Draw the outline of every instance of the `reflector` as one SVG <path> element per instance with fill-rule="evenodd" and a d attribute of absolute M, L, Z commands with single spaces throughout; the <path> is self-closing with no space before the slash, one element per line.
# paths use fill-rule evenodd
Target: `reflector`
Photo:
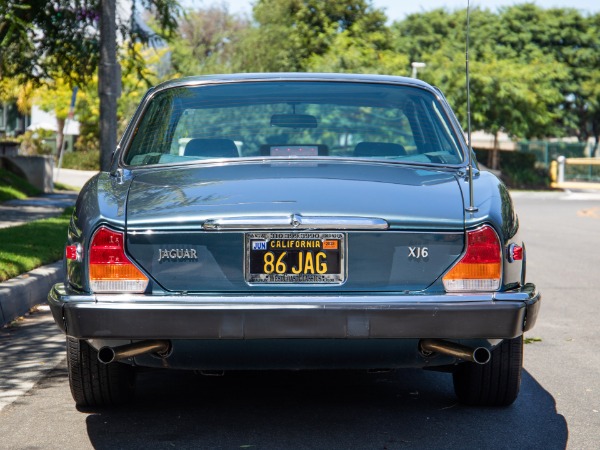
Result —
<path fill-rule="evenodd" d="M 70 245 L 65 247 L 65 255 L 66 259 L 72 260 L 76 260 L 78 259 L 77 250 L 77 245 Z"/>
<path fill-rule="evenodd" d="M 518 261 L 523 260 L 523 247 L 520 246 L 515 244 L 511 244 L 509 247 L 509 262 Z"/>

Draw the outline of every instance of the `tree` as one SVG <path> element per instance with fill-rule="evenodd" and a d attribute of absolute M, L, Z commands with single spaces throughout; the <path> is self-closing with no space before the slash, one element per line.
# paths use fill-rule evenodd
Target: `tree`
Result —
<path fill-rule="evenodd" d="M 122 48 L 119 55 L 122 59 L 133 50 L 138 54 L 137 58 L 143 59 L 147 64 L 141 73 L 131 68 L 122 72 L 121 82 L 122 86 L 120 96 L 117 103 L 117 130 L 119 135 L 123 133 L 130 119 L 149 86 L 155 85 L 164 80 L 158 73 L 158 69 L 168 49 L 155 49 L 143 46 L 140 42 L 132 45 L 130 49 L 126 50 Z M 80 136 L 77 143 L 77 147 L 82 150 L 99 150 L 98 144 L 100 109 L 98 91 L 98 76 L 94 75 L 85 88 L 79 90 L 76 107 L 76 116 L 81 125 L 80 130 Z M 50 98 L 53 91 L 49 91 Z"/>
<path fill-rule="evenodd" d="M 463 52 L 463 62 L 466 39 L 466 10 L 459 10 L 452 12 L 442 9 L 436 9 L 426 12 L 408 15 L 404 20 L 393 23 L 390 29 L 393 42 L 392 47 L 398 52 L 408 56 L 410 61 L 426 61 L 429 55 L 443 50 L 448 56 Z M 487 9 L 472 8 L 470 12 L 470 36 L 471 46 L 470 51 L 473 59 L 478 59 L 481 52 L 495 54 L 497 47 L 495 37 L 498 27 L 498 16 Z"/>
<path fill-rule="evenodd" d="M 56 78 L 48 83 L 43 85 L 32 93 L 32 99 L 41 109 L 55 114 L 57 121 L 57 137 L 56 142 L 57 150 L 61 149 L 64 138 L 63 131 L 69 112 L 70 103 L 72 95 L 72 90 L 66 81 L 61 78 Z"/>
<path fill-rule="evenodd" d="M 99 60 L 99 25 L 101 0 L 55 0 L 50 2 L 43 0 L 4 0 L 0 5 L 0 49 L 0 77 L 27 79 L 39 82 L 50 79 L 59 74 L 70 84 L 83 86 L 96 72 Z M 152 12 L 160 29 L 167 33 L 173 32 L 177 25 L 176 20 L 179 10 L 177 0 L 142 0 L 142 7 Z M 116 25 L 123 42 L 137 42 L 148 43 L 152 38 L 152 34 L 144 30 L 131 16 L 119 18 Z M 126 64 L 140 62 L 135 60 L 124 60 Z M 136 14 L 134 1 L 131 15 Z"/>
<path fill-rule="evenodd" d="M 73 5 L 68 2 L 48 2 L 40 0 L 8 0 L 0 3 L 0 15 L 3 19 L 0 25 L 0 46 L 3 50 L 0 56 L 0 76 L 39 80 L 49 78 L 56 73 L 65 73 L 77 83 L 82 82 L 81 77 L 91 74 L 90 68 L 96 67 L 98 62 L 97 37 L 93 30 L 98 19 L 97 12 L 89 3 L 78 2 Z"/>
<path fill-rule="evenodd" d="M 372 33 L 360 38 L 352 37 L 348 31 L 344 31 L 336 36 L 326 53 L 322 55 L 312 55 L 308 60 L 307 67 L 310 71 L 321 72 L 338 72 L 406 75 L 410 64 L 407 56 L 393 51 L 388 44 L 387 35 L 384 31 Z"/>
<path fill-rule="evenodd" d="M 0 46 L 3 50 L 0 56 L 0 76 L 15 78 L 22 81 L 31 80 L 38 83 L 57 77 L 63 78 L 72 86 L 83 86 L 87 84 L 97 69 L 101 68 L 99 91 L 101 99 L 101 138 L 102 148 L 100 158 L 101 170 L 107 170 L 110 163 L 110 156 L 116 145 L 116 100 L 118 96 L 117 78 L 119 73 L 116 58 L 116 45 L 115 26 L 127 42 L 148 42 L 152 37 L 135 19 L 135 1 L 132 2 L 131 16 L 119 21 L 115 19 L 115 0 L 57 0 L 50 2 L 39 0 L 7 0 L 0 4 L 0 16 L 4 19 L 0 25 Z M 176 28 L 175 18 L 179 7 L 176 0 L 141 0 L 142 7 L 152 10 L 161 29 L 168 33 Z M 125 58 L 125 66 L 132 65 L 141 72 L 140 60 L 135 58 Z"/>
<path fill-rule="evenodd" d="M 494 144 L 487 164 L 492 168 L 498 170 L 498 135 L 502 130 L 512 137 L 529 138 L 561 135 L 563 129 L 558 125 L 559 106 L 563 98 L 558 86 L 568 78 L 568 71 L 559 64 L 549 64 L 544 61 L 525 63 L 516 60 L 498 59 L 491 55 L 481 60 L 470 62 L 471 114 L 471 122 L 474 129 L 486 131 L 494 136 Z M 466 86 L 464 53 L 458 53 L 450 58 L 440 50 L 428 58 L 428 71 L 422 75 L 425 80 L 440 87 L 446 94 L 458 117 L 465 123 L 467 115 L 466 108 Z"/>
<path fill-rule="evenodd" d="M 305 0 L 258 0 L 253 9 L 254 19 L 257 25 L 248 32 L 241 44 L 241 66 L 250 71 L 307 71 L 309 58 L 325 55 L 339 34 L 345 33 L 352 39 L 360 33 L 370 33 L 385 29 L 386 16 L 383 11 L 373 7 L 371 0 L 341 0 L 337 1 Z"/>
<path fill-rule="evenodd" d="M 600 79 L 600 70 L 595 70 L 590 73 L 586 79 L 582 81 L 581 88 L 581 99 L 583 99 L 583 106 L 580 110 L 580 121 L 583 125 L 582 136 L 588 135 L 594 138 L 594 146 L 590 156 L 600 156 Z"/>
<path fill-rule="evenodd" d="M 585 17 L 577 10 L 565 8 L 547 10 L 530 3 L 500 9 L 497 14 L 476 8 L 471 11 L 470 55 L 473 102 L 473 126 L 490 132 L 496 136 L 500 129 L 512 136 L 522 138 L 575 135 L 584 140 L 600 129 L 594 91 L 600 71 L 600 39 L 599 16 Z M 435 10 L 427 13 L 412 15 L 392 26 L 395 49 L 409 54 L 411 61 L 427 61 L 427 69 L 420 73 L 424 79 L 440 86 L 456 107 L 458 116 L 465 120 L 464 52 L 466 39 L 466 11 Z M 493 151 L 490 159 L 493 164 L 497 159 L 497 152 Z"/>
<path fill-rule="evenodd" d="M 564 98 L 559 106 L 561 113 L 559 117 L 560 125 L 571 135 L 577 136 L 581 142 L 593 135 L 598 142 L 598 131 L 600 124 L 596 118 L 599 112 L 594 105 L 593 94 L 589 89 L 597 80 L 600 69 L 600 15 L 586 17 L 575 9 L 563 8 L 543 9 L 533 4 L 524 4 L 502 9 L 500 13 L 502 26 L 496 36 L 499 47 L 508 57 L 516 57 L 525 62 L 538 60 L 542 57 L 558 63 L 568 71 L 568 77 L 560 82 L 558 86 Z"/>
<path fill-rule="evenodd" d="M 595 139 L 594 152 L 596 156 L 600 156 L 600 36 L 600 13 L 589 18 L 586 33 L 588 37 L 594 44 L 585 52 L 586 60 L 586 64 L 578 65 L 578 73 L 582 75 L 581 88 L 581 98 L 584 104 L 583 113 L 579 122 L 584 124 L 585 134 L 581 137 L 585 138 L 586 133 Z"/>
<path fill-rule="evenodd" d="M 0 79 L 0 103 L 7 102 L 14 102 L 21 113 L 25 114 L 29 112 L 31 108 L 31 96 L 34 89 L 33 83 L 29 81 L 23 82 L 15 78 L 9 78 L 5 77 Z"/>
<path fill-rule="evenodd" d="M 170 39 L 171 57 L 171 62 L 175 71 L 183 75 L 196 75 L 210 73 L 229 73 L 237 69 L 235 65 L 235 55 L 245 31 L 250 27 L 250 21 L 246 18 L 231 14 L 224 5 L 214 5 L 207 8 L 187 11 L 178 19 L 178 33 Z"/>

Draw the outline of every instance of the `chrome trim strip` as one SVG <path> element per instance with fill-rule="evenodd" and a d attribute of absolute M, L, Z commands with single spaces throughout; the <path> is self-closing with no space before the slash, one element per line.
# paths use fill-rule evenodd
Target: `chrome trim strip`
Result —
<path fill-rule="evenodd" d="M 402 293 L 367 293 L 343 294 L 338 292 L 329 294 L 306 292 L 286 295 L 262 293 L 253 296 L 243 292 L 230 294 L 200 293 L 155 295 L 114 293 L 90 294 L 71 291 L 62 283 L 55 283 L 48 296 L 50 305 L 61 306 L 68 303 L 77 303 L 81 308 L 85 304 L 95 307 L 123 309 L 152 307 L 163 308 L 186 308 L 190 306 L 210 308 L 229 307 L 225 305 L 237 305 L 247 309 L 262 308 L 299 307 L 314 309 L 322 309 L 329 305 L 356 305 L 360 309 L 364 309 L 366 304 L 370 307 L 386 309 L 394 305 L 406 305 L 413 307 L 426 303 L 454 305 L 475 302 L 491 303 L 500 302 L 521 302 L 529 304 L 538 300 L 542 296 L 534 284 L 528 283 L 520 289 L 502 292 L 443 293 L 425 294 L 416 292 Z"/>
<path fill-rule="evenodd" d="M 230 230 L 268 229 L 290 229 L 292 221 L 290 216 L 259 216 L 255 217 L 235 217 L 215 219 L 209 219 L 204 222 L 203 227 L 207 231 Z"/>
<path fill-rule="evenodd" d="M 203 228 L 208 231 L 233 230 L 266 230 L 283 229 L 306 230 L 386 230 L 390 228 L 388 222 L 381 218 L 320 216 L 303 216 L 299 214 L 293 214 L 289 216 L 272 216 L 238 217 L 231 217 L 215 219 L 209 219 L 204 222 Z"/>

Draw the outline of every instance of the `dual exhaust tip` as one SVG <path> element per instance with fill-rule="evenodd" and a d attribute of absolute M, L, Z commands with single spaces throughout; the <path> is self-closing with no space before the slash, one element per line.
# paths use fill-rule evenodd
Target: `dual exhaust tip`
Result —
<path fill-rule="evenodd" d="M 491 358 L 491 354 L 489 350 L 483 347 L 474 348 L 448 341 L 436 339 L 423 339 L 419 341 L 419 351 L 426 356 L 437 353 L 449 356 L 466 361 L 478 364 L 487 364 Z M 152 353 L 164 358 L 171 352 L 171 343 L 167 340 L 146 340 L 116 347 L 110 347 L 106 346 L 99 349 L 98 354 L 98 359 L 101 363 L 106 364 L 148 353 Z"/>

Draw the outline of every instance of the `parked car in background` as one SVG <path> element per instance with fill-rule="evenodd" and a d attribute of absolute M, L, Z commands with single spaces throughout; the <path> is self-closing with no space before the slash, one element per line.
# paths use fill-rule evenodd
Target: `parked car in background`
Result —
<path fill-rule="evenodd" d="M 519 394 L 524 332 L 534 326 L 541 299 L 535 285 L 525 282 L 525 245 L 519 233 L 519 223 L 506 187 L 492 174 L 479 170 L 472 160 L 460 126 L 441 92 L 420 80 L 389 76 L 281 73 L 210 76 L 174 80 L 149 89 L 115 151 L 110 172 L 99 173 L 81 191 L 68 232 L 65 280 L 53 287 L 48 299 L 56 322 L 66 334 L 69 378 L 73 397 L 79 406 L 111 405 L 131 398 L 136 367 L 211 370 L 425 368 L 451 372 L 458 400 L 471 405 L 510 405 Z M 469 167 L 473 172 L 473 202 L 470 206 Z"/>

